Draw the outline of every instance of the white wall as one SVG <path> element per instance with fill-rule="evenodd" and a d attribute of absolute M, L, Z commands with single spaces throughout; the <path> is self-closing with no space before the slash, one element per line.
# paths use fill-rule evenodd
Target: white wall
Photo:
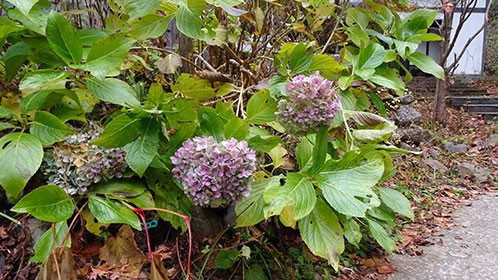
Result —
<path fill-rule="evenodd" d="M 472 42 L 467 49 L 459 62 L 459 65 L 455 71 L 455 74 L 481 74 L 483 70 L 483 62 L 485 38 L 484 37 L 484 31 L 482 31 Z M 483 13 L 473 13 L 464 25 L 458 37 L 452 54 L 448 58 L 448 64 L 451 64 L 454 60 L 454 56 L 459 54 L 470 37 L 481 27 L 484 22 L 485 18 Z M 455 13 L 452 31 L 452 38 L 454 35 L 459 21 L 460 13 Z"/>

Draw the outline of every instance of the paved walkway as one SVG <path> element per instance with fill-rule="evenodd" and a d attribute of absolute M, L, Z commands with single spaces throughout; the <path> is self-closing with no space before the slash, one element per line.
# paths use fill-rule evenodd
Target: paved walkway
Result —
<path fill-rule="evenodd" d="M 443 244 L 423 247 L 424 253 L 420 256 L 394 255 L 389 257 L 395 270 L 388 279 L 395 280 L 498 280 L 498 197 L 480 196 L 477 200 L 473 201 L 470 207 L 464 207 L 455 212 L 455 222 L 460 225 L 448 231 L 444 231 Z M 462 222 L 466 227 L 461 226 Z"/>

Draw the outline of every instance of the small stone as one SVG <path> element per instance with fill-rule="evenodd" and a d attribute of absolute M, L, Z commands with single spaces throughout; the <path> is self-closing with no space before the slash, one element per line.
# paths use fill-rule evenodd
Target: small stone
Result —
<path fill-rule="evenodd" d="M 401 141 L 407 142 L 410 141 L 418 145 L 421 141 L 422 143 L 424 131 L 422 127 L 418 126 L 414 126 L 409 128 L 401 128 L 397 130 L 398 135 L 399 135 Z"/>
<path fill-rule="evenodd" d="M 400 101 L 402 104 L 406 104 L 406 105 L 411 103 L 415 100 L 413 96 L 414 95 L 408 94 L 406 94 L 401 97 L 400 96 Z"/>
<path fill-rule="evenodd" d="M 491 145 L 495 145 L 498 144 L 498 134 L 491 134 L 487 139 L 487 143 Z"/>
<path fill-rule="evenodd" d="M 444 144 L 445 149 L 450 152 L 455 153 L 463 153 L 467 151 L 468 149 L 468 147 L 464 144 L 455 144 L 454 142 L 450 141 L 448 141 L 448 142 Z"/>
<path fill-rule="evenodd" d="M 401 126 L 406 126 L 420 121 L 422 116 L 421 116 L 420 112 L 419 112 L 411 106 L 409 105 L 403 105 L 397 110 L 396 115 L 396 123 Z"/>
<path fill-rule="evenodd" d="M 482 167 L 474 165 L 475 164 L 465 162 L 463 163 L 459 163 L 456 167 L 457 175 L 460 177 L 473 176 L 478 182 L 482 183 L 486 181 L 491 177 L 491 173 L 486 169 Z"/>
<path fill-rule="evenodd" d="M 438 161 L 433 159 L 424 159 L 423 162 L 425 164 L 433 169 L 438 170 L 443 174 L 447 173 L 448 172 L 448 168 L 445 165 Z"/>

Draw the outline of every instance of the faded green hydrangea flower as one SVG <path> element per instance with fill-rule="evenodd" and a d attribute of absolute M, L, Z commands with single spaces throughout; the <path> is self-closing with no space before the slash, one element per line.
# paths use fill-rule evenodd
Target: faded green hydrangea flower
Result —
<path fill-rule="evenodd" d="M 120 178 L 128 166 L 124 160 L 125 152 L 119 148 L 106 149 L 89 143 L 99 138 L 102 133 L 103 128 L 90 121 L 89 125 L 63 142 L 57 143 L 54 150 L 45 154 L 42 170 L 43 174 L 47 177 L 47 184 L 57 185 L 66 190 L 66 179 L 68 184 L 67 189 L 71 195 L 77 194 L 82 195 L 89 191 L 91 185 L 99 182 L 108 180 L 115 177 Z"/>

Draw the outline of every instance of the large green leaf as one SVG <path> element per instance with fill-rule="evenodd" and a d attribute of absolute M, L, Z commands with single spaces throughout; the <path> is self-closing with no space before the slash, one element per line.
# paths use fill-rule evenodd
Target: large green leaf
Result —
<path fill-rule="evenodd" d="M 390 254 L 394 251 L 397 247 L 395 243 L 391 238 L 389 235 L 381 225 L 376 222 L 372 220 L 368 219 L 369 227 L 371 233 L 378 243 Z"/>
<path fill-rule="evenodd" d="M 2 60 L 5 64 L 5 71 L 9 80 L 15 77 L 18 70 L 24 63 L 29 55 L 31 55 L 31 52 L 27 45 L 22 41 L 20 41 L 8 48 L 3 57 Z"/>
<path fill-rule="evenodd" d="M 32 8 L 39 0 L 6 0 L 9 2 L 13 4 L 18 9 L 26 16 L 29 16 L 30 11 Z"/>
<path fill-rule="evenodd" d="M 68 220 L 72 215 L 74 210 L 74 206 L 71 199 L 61 187 L 54 185 L 46 185 L 37 188 L 22 198 L 11 210 L 20 213 L 28 213 L 35 217 L 35 218 L 49 222 L 56 222 Z"/>
<path fill-rule="evenodd" d="M 87 87 L 90 92 L 95 96 L 101 100 L 123 106 L 132 106 L 136 107 L 141 105 L 137 98 L 133 89 L 127 84 L 123 81 L 116 79 L 112 78 L 108 78 L 103 80 L 95 78 L 91 78 L 87 80 Z"/>
<path fill-rule="evenodd" d="M 404 84 L 402 80 L 396 70 L 390 68 L 386 68 L 381 74 L 375 74 L 370 77 L 369 80 L 370 81 L 376 84 L 395 90 L 398 94 L 402 94 L 404 90 Z"/>
<path fill-rule="evenodd" d="M 335 58 L 329 55 L 325 54 L 319 54 L 314 56 L 313 56 L 311 64 L 308 68 L 308 70 L 313 71 L 320 71 L 323 77 L 330 80 L 337 78 L 338 75 L 344 68 Z"/>
<path fill-rule="evenodd" d="M 125 0 L 124 2 L 124 6 L 126 11 L 130 17 L 130 20 L 133 20 L 139 17 L 145 16 L 158 8 L 162 1 L 163 0 Z"/>
<path fill-rule="evenodd" d="M 197 113 L 195 109 L 198 106 L 196 101 L 183 98 L 176 98 L 161 107 L 169 122 L 191 122 L 197 120 Z"/>
<path fill-rule="evenodd" d="M 386 55 L 386 53 L 383 47 L 379 44 L 375 43 L 372 43 L 360 50 L 359 58 L 357 67 L 360 69 L 370 69 L 375 68 L 377 67 L 383 63 Z"/>
<path fill-rule="evenodd" d="M 392 189 L 380 187 L 378 188 L 380 195 L 382 201 L 390 208 L 394 211 L 399 213 L 413 220 L 415 218 L 413 210 L 412 210 L 410 202 L 404 195 L 397 191 Z"/>
<path fill-rule="evenodd" d="M 97 196 L 89 196 L 89 207 L 91 211 L 100 223 L 123 223 L 131 225 L 134 229 L 141 230 L 141 227 L 139 219 L 133 211 L 119 203 L 115 201 Z"/>
<path fill-rule="evenodd" d="M 263 90 L 258 92 L 253 96 L 250 99 L 247 105 L 247 121 L 256 124 L 264 124 L 276 120 L 275 112 L 277 109 L 277 101 L 271 98 L 268 90 Z"/>
<path fill-rule="evenodd" d="M 363 199 L 370 200 L 370 203 L 374 203 L 376 199 L 376 194 L 372 191 L 372 187 L 380 180 L 384 171 L 383 161 L 379 160 L 375 160 L 365 164 L 348 169 L 339 170 L 321 173 L 319 178 L 318 185 L 321 189 L 325 200 L 337 211 L 343 214 L 352 216 L 361 217 L 365 217 L 365 211 L 370 208 L 369 204 L 357 198 L 358 197 Z"/>
<path fill-rule="evenodd" d="M 80 63 L 82 58 L 83 50 L 83 46 L 80 38 L 69 22 L 61 15 L 55 11 L 51 11 L 48 18 L 46 29 L 46 36 L 49 43 L 53 50 L 67 63 L 72 62 L 76 64 Z"/>
<path fill-rule="evenodd" d="M 199 110 L 198 117 L 200 124 L 200 128 L 204 135 L 212 136 L 219 142 L 223 140 L 224 128 L 222 120 L 213 108 L 208 107 L 204 107 Z"/>
<path fill-rule="evenodd" d="M 297 145 L 295 153 L 299 168 L 300 171 L 306 170 L 307 168 L 311 167 L 312 161 L 313 150 L 313 146 L 310 142 L 306 137 L 304 137 L 301 142 Z"/>
<path fill-rule="evenodd" d="M 15 20 L 21 22 L 24 27 L 41 35 L 45 36 L 45 28 L 47 23 L 48 15 L 43 12 L 34 10 L 30 12 L 29 16 L 24 14 L 20 11 L 16 9 L 12 9 L 8 11 L 8 15 L 10 19 Z M 18 1 L 25 1 L 23 0 L 15 0 Z"/>
<path fill-rule="evenodd" d="M 319 130 L 319 131 L 316 135 L 316 139 L 315 144 L 313 148 L 313 152 L 311 172 L 315 174 L 321 170 L 322 169 L 326 159 L 327 153 L 328 139 L 328 126 L 322 126 Z"/>
<path fill-rule="evenodd" d="M 31 257 L 29 261 L 35 263 L 39 262 L 44 263 L 50 255 L 52 251 L 54 238 L 54 230 L 50 227 L 40 238 L 36 243 L 33 248 L 36 253 Z M 65 236 L 69 229 L 66 221 L 60 221 L 55 226 L 55 241 L 57 247 L 64 241 Z M 64 246 L 71 247 L 71 239 L 69 235 Z"/>
<path fill-rule="evenodd" d="M 81 68 L 91 72 L 94 75 L 98 77 L 103 77 L 112 69 L 118 67 L 122 64 L 135 40 L 127 37 L 123 34 L 119 33 L 117 34 L 112 34 L 97 41 L 90 50 L 85 64 L 78 66 Z"/>
<path fill-rule="evenodd" d="M 18 128 L 20 128 L 10 123 L 6 122 L 0 122 L 0 131 L 7 129 Z"/>
<path fill-rule="evenodd" d="M 394 132 L 397 127 L 392 123 L 390 121 L 386 121 L 386 122 L 378 125 L 369 129 L 357 129 L 353 130 L 352 134 L 354 138 L 361 141 L 365 141 L 371 143 L 376 143 L 388 140 L 392 132 Z"/>
<path fill-rule="evenodd" d="M 136 197 L 142 194 L 147 191 L 143 183 L 137 180 L 129 179 L 112 179 L 112 180 L 104 182 L 99 183 L 93 188 L 92 192 L 104 195 L 109 198 L 116 198 L 114 199 L 125 198 Z"/>
<path fill-rule="evenodd" d="M 234 117 L 226 123 L 224 129 L 224 134 L 226 139 L 234 138 L 238 140 L 239 141 L 244 140 L 249 134 L 249 125 L 246 121 L 236 117 Z"/>
<path fill-rule="evenodd" d="M 444 72 L 443 68 L 439 65 L 430 57 L 421 53 L 417 52 L 415 52 L 408 56 L 408 60 L 416 66 L 422 71 L 426 73 L 431 74 L 440 79 L 444 80 L 445 78 Z"/>
<path fill-rule="evenodd" d="M 316 205 L 312 212 L 298 223 L 302 239 L 308 246 L 312 253 L 328 260 L 329 264 L 333 266 L 336 270 L 338 267 L 339 257 L 344 250 L 344 246 L 343 231 L 335 214 L 323 200 L 319 199 L 316 203 Z"/>
<path fill-rule="evenodd" d="M 21 81 L 19 85 L 19 89 L 23 91 L 36 91 L 46 88 L 44 87 L 49 87 L 55 83 L 64 79 L 70 74 L 62 70 L 54 70 L 45 69 L 41 70 L 30 71 L 26 74 Z"/>
<path fill-rule="evenodd" d="M 162 16 L 153 14 L 150 14 L 140 18 L 135 19 L 130 25 L 131 29 L 129 33 L 129 36 L 138 40 L 144 40 L 148 38 L 155 38 L 161 36 L 166 30 L 168 26 L 169 21 L 169 17 Z"/>
<path fill-rule="evenodd" d="M 34 174 L 38 169 L 41 164 L 43 157 L 43 149 L 42 145 L 38 139 L 30 134 L 20 133 L 11 133 L 0 138 L 0 165 L 2 169 L 0 173 L 0 184 L 6 191 L 11 200 L 17 200 L 20 196 L 27 182 Z"/>
<path fill-rule="evenodd" d="M 280 186 L 280 182 L 281 176 L 274 176 L 276 177 L 259 179 L 251 183 L 251 191 L 250 196 L 245 198 L 235 206 L 235 212 L 237 216 L 237 227 L 241 227 L 254 225 L 258 223 L 264 219 L 264 213 L 263 209 L 264 203 L 264 199 L 263 195 L 266 188 L 276 186 Z"/>
<path fill-rule="evenodd" d="M 280 215 L 285 206 L 292 206 L 294 210 L 294 219 L 298 220 L 308 215 L 312 211 L 315 206 L 316 200 L 316 195 L 314 187 L 309 179 L 301 174 L 297 173 L 288 173 L 286 182 L 283 187 L 275 185 L 267 188 L 264 193 L 265 206 L 264 208 L 265 218 L 275 215 Z"/>
<path fill-rule="evenodd" d="M 139 131 L 141 134 L 135 141 L 128 144 L 123 148 L 126 153 L 125 159 L 131 169 L 137 173 L 141 177 L 151 162 L 157 152 L 158 147 L 159 143 L 159 125 L 154 119 L 151 118 L 147 119 L 143 119 L 141 127 Z"/>
<path fill-rule="evenodd" d="M 122 147 L 132 141 L 137 137 L 138 133 L 137 129 L 139 124 L 139 119 L 131 119 L 128 115 L 124 114 L 120 114 L 109 122 L 105 128 L 102 134 L 99 138 L 92 142 L 93 145 L 97 145 L 106 148 L 111 148 Z"/>
<path fill-rule="evenodd" d="M 192 98 L 201 100 L 205 100 L 210 99 L 216 96 L 215 90 L 211 87 L 211 83 L 207 80 L 194 77 L 189 74 L 183 73 L 177 80 L 175 84 L 171 86 L 171 90 L 176 93 L 180 92 L 186 96 Z"/>
<path fill-rule="evenodd" d="M 289 64 L 291 71 L 295 74 L 299 74 L 303 72 L 308 69 L 308 68 L 312 63 L 313 54 L 312 50 L 310 50 L 306 51 L 306 47 L 304 44 L 300 43 L 295 47 L 294 48 L 291 53 L 289 59 L 290 59 Z"/>
<path fill-rule="evenodd" d="M 56 142 L 61 141 L 67 138 L 67 137 L 74 132 L 68 127 L 59 119 L 55 116 L 50 113 L 43 111 L 39 111 L 35 113 L 34 123 L 31 129 L 31 133 L 38 138 L 43 145 L 50 145 Z"/>
<path fill-rule="evenodd" d="M 51 107 L 57 104 L 65 94 L 61 91 L 57 90 L 43 90 L 38 92 L 31 94 L 21 99 L 20 108 L 22 114 L 26 114 L 32 111 L 41 109 Z"/>
<path fill-rule="evenodd" d="M 189 37 L 197 39 L 202 39 L 206 37 L 207 33 L 203 29 L 203 24 L 200 18 L 202 12 L 206 7 L 206 2 L 203 0 L 190 0 L 188 1 L 180 1 L 180 6 L 177 13 L 176 18 L 176 23 L 178 30 Z"/>

